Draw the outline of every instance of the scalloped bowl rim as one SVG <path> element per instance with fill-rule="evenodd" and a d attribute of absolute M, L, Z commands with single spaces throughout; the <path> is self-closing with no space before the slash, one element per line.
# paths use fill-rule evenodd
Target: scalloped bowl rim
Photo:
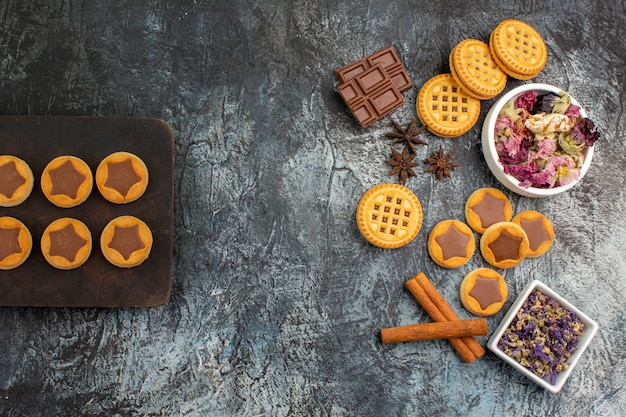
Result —
<path fill-rule="evenodd" d="M 494 175 L 505 187 L 514 192 L 523 196 L 532 197 L 548 197 L 562 193 L 570 189 L 580 182 L 588 170 L 591 164 L 594 152 L 594 146 L 587 147 L 584 152 L 585 157 L 579 178 L 574 182 L 564 185 L 552 188 L 535 188 L 531 187 L 525 188 L 519 185 L 520 181 L 511 175 L 504 173 L 504 169 L 499 160 L 496 148 L 493 134 L 498 114 L 507 102 L 528 91 L 534 90 L 540 93 L 551 92 L 557 94 L 565 90 L 559 88 L 548 84 L 538 83 L 528 83 L 515 88 L 505 94 L 492 106 L 487 115 L 483 124 L 482 135 L 482 149 L 484 157 L 490 169 Z M 575 98 L 570 95 L 572 105 L 580 106 L 580 113 L 582 117 L 588 117 L 586 111 Z"/>

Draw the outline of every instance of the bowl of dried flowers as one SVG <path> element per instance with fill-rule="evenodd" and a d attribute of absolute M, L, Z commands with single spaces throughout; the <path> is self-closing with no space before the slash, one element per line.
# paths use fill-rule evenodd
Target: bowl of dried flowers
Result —
<path fill-rule="evenodd" d="M 547 286 L 539 281 L 535 280 L 526 285 L 491 337 L 487 345 L 489 350 L 540 386 L 554 393 L 560 391 L 597 331 L 599 325 Z"/>
<path fill-rule="evenodd" d="M 567 191 L 578 183 L 584 176 L 590 167 L 594 151 L 594 144 L 600 136 L 598 130 L 579 103 L 565 91 L 550 85 L 533 83 L 520 86 L 503 95 L 492 107 L 486 117 L 482 131 L 482 148 L 485 159 L 491 171 L 504 186 L 521 195 L 531 197 L 547 197 Z"/>

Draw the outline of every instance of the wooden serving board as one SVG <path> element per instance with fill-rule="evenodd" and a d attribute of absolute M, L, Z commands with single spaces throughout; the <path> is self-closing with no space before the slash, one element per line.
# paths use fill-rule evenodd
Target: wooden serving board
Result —
<path fill-rule="evenodd" d="M 21 205 L 10 208 L 0 207 L 0 216 L 11 216 L 23 221 L 33 236 L 33 248 L 30 256 L 20 267 L 7 271 L 0 270 L 0 306 L 93 307 L 146 307 L 164 304 L 169 298 L 171 287 L 173 239 L 173 133 L 171 127 L 162 120 L 145 118 L 75 117 L 18 117 L 0 116 L 0 154 L 14 155 L 28 163 L 35 177 L 35 185 L 31 196 Z M 126 151 L 138 155 L 148 167 L 149 183 L 145 194 L 134 202 L 123 205 L 112 204 L 101 196 L 95 184 L 89 198 L 79 206 L 67 209 L 56 207 L 45 198 L 39 185 L 42 172 L 49 161 L 60 155 L 72 155 L 83 159 L 91 168 L 93 174 L 103 158 L 116 151 Z M 100 249 L 100 233 L 109 221 L 120 215 L 133 215 L 143 220 L 151 229 L 154 241 L 150 256 L 142 265 L 128 269 L 115 267 L 104 258 Z M 61 217 L 73 217 L 85 223 L 91 231 L 93 242 L 91 255 L 85 264 L 75 270 L 63 271 L 50 266 L 41 253 L 40 242 L 42 234 L 49 223 Z"/>

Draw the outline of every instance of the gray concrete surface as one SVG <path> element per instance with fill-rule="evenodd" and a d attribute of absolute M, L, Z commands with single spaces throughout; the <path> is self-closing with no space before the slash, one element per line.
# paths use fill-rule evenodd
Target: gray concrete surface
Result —
<path fill-rule="evenodd" d="M 0 115 L 77 115 L 158 117 L 170 123 L 176 134 L 174 271 L 171 298 L 165 306 L 147 309 L 0 308 L 0 415 L 7 416 L 300 416 L 500 416 L 617 416 L 626 410 L 625 344 L 626 246 L 625 136 L 626 6 L 625 1 L 436 1 L 368 2 L 155 0 L 151 1 L 0 1 Z M 487 39 L 493 27 L 506 18 L 524 19 L 541 33 L 550 51 L 546 67 L 534 80 L 559 86 L 576 96 L 602 131 L 591 169 L 581 184 L 566 194 L 538 201 L 508 193 L 515 211 L 536 208 L 553 220 L 557 241 L 548 253 L 504 272 L 511 293 L 504 310 L 487 319 L 492 332 L 519 291 L 530 279 L 542 280 L 598 322 L 601 329 L 562 391 L 555 395 L 537 387 L 489 353 L 471 365 L 464 364 L 445 340 L 382 346 L 378 335 L 381 327 L 430 321 L 402 284 L 419 271 L 425 271 L 462 318 L 472 317 L 459 303 L 458 286 L 465 272 L 486 264 L 478 252 L 466 266 L 452 271 L 437 267 L 428 256 L 426 245 L 429 229 L 445 218 L 463 219 L 463 204 L 473 189 L 498 185 L 482 158 L 479 133 L 485 113 L 495 100 L 483 101 L 479 122 L 466 134 L 454 140 L 423 135 L 429 146 L 420 148 L 419 160 L 442 145 L 460 165 L 449 181 L 420 173 L 407 184 L 423 202 L 424 228 L 411 244 L 396 250 L 381 250 L 366 243 L 356 228 L 355 209 L 362 194 L 373 185 L 397 179 L 387 177 L 389 117 L 363 130 L 354 120 L 336 92 L 333 70 L 390 44 L 395 45 L 416 87 L 405 94 L 406 104 L 391 115 L 404 125 L 415 115 L 414 101 L 420 86 L 433 75 L 448 71 L 448 53 L 464 38 Z M 510 79 L 505 91 L 524 82 Z"/>

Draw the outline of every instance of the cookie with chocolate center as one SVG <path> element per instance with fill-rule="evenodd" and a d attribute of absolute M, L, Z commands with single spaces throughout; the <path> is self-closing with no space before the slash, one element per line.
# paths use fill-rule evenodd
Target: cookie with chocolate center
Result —
<path fill-rule="evenodd" d="M 497 222 L 510 221 L 512 217 L 512 206 L 506 195 L 497 189 L 493 188 L 480 188 L 472 193 L 467 200 L 465 206 L 465 215 L 467 223 L 477 233 L 482 234 L 488 227 Z"/>
<path fill-rule="evenodd" d="M 41 185 L 42 191 L 48 200 L 58 207 L 67 208 L 78 206 L 86 200 L 92 191 L 93 183 L 93 178 L 91 170 L 87 164 L 81 159 L 77 157 L 65 155 L 56 158 L 49 162 L 45 168 L 41 177 Z"/>
<path fill-rule="evenodd" d="M 510 268 L 516 266 L 527 257 L 529 249 L 529 242 L 526 233 L 522 227 L 512 222 L 498 222 L 488 227 L 483 234 L 480 240 L 480 251 L 486 261 L 491 265 L 497 268 Z"/>
<path fill-rule="evenodd" d="M 8 270 L 16 268 L 24 263 L 31 253 L 32 245 L 32 237 L 27 227 L 20 221 L 12 217 L 5 216 L 0 218 L 0 270 Z"/>
<path fill-rule="evenodd" d="M 529 242 L 529 251 L 527 257 L 532 258 L 539 257 L 547 252 L 551 246 L 554 240 L 554 229 L 550 220 L 545 216 L 539 212 L 534 210 L 526 210 L 516 215 L 512 220 L 513 223 L 520 225 L 527 235 Z"/>
<path fill-rule="evenodd" d="M 472 271 L 465 276 L 460 285 L 460 298 L 463 305 L 467 310 L 473 314 L 481 316 L 489 316 L 498 312 L 503 306 L 506 301 L 508 294 L 508 289 L 504 278 L 497 272 L 488 268 L 479 268 Z"/>
<path fill-rule="evenodd" d="M 32 191 L 34 183 L 34 179 L 33 174 L 28 164 L 21 159 L 11 155 L 0 155 L 0 207 L 13 207 L 18 205 L 25 201 L 30 195 Z"/>
<path fill-rule="evenodd" d="M 141 220 L 133 216 L 120 216 L 110 221 L 104 229 L 101 235 L 100 244 L 102 252 L 106 259 L 113 265 L 123 268 L 128 268 L 137 266 L 144 262 L 149 256 L 153 243 L 153 239 L 152 234 L 148 226 Z"/>
<path fill-rule="evenodd" d="M 428 252 L 434 262 L 443 267 L 448 268 L 457 268 L 467 263 L 473 254 L 475 249 L 475 240 L 472 230 L 465 224 L 457 220 L 444 220 L 436 225 L 432 230 L 428 239 Z"/>
<path fill-rule="evenodd" d="M 96 184 L 98 189 L 104 198 L 111 202 L 118 204 L 124 204 L 132 202 L 140 198 L 144 193 L 148 184 L 149 176 L 147 167 L 143 161 L 137 156 L 128 152 L 116 152 L 109 155 L 101 161 L 96 171 Z"/>
<path fill-rule="evenodd" d="M 61 218 L 52 222 L 45 230 L 41 239 L 41 250 L 47 262 L 54 267 L 58 269 L 68 270 L 77 268 L 84 264 L 90 256 L 92 248 L 92 239 L 91 234 L 87 226 L 82 222 L 76 219 L 70 218 Z"/>

